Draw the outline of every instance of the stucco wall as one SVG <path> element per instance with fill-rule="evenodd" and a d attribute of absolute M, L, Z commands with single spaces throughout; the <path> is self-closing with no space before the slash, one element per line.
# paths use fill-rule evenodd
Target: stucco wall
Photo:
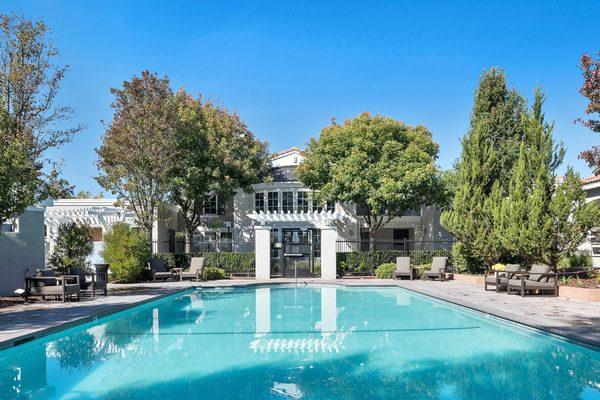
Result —
<path fill-rule="evenodd" d="M 14 290 L 18 288 L 24 288 L 24 279 L 27 274 L 31 275 L 36 268 L 43 268 L 45 264 L 44 259 L 45 248 L 44 237 L 44 210 L 32 207 L 22 214 L 19 218 L 19 228 L 18 232 L 4 232 L 0 233 L 0 295 L 13 295 Z"/>

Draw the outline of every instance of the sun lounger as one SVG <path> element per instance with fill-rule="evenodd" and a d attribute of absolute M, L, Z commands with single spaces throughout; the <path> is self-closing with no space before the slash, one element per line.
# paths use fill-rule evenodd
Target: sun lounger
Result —
<path fill-rule="evenodd" d="M 393 278 L 396 279 L 403 277 L 408 277 L 411 281 L 413 278 L 413 269 L 410 263 L 410 257 L 396 257 L 396 268 Z"/>
<path fill-rule="evenodd" d="M 160 259 L 156 258 L 152 258 L 148 261 L 148 265 L 152 273 L 152 280 L 155 281 L 161 280 L 164 281 L 177 278 L 179 269 L 175 268 L 169 270 L 166 266 L 164 261 Z"/>
<path fill-rule="evenodd" d="M 520 264 L 507 264 L 504 271 L 486 271 L 484 279 L 484 291 L 493 290 L 498 291 L 507 289 L 508 280 L 515 278 L 515 273 L 521 272 L 521 268 Z M 488 289 L 488 286 L 493 286 L 493 289 Z"/>
<path fill-rule="evenodd" d="M 508 295 L 513 291 L 519 292 L 521 296 L 525 296 L 526 292 L 530 293 L 534 291 L 539 293 L 548 292 L 552 292 L 553 296 L 558 296 L 558 281 L 556 273 L 550 272 L 550 267 L 543 265 L 533 265 L 530 271 L 526 272 L 515 273 L 515 277 L 508 280 L 507 291 Z"/>
<path fill-rule="evenodd" d="M 447 269 L 447 257 L 433 257 L 431 270 L 423 272 L 423 277 L 425 280 L 432 279 L 432 280 L 439 279 L 441 282 L 451 277 L 446 275 Z"/>
<path fill-rule="evenodd" d="M 197 283 L 202 279 L 203 275 L 204 265 L 205 261 L 203 257 L 193 257 L 190 263 L 190 267 L 189 271 L 182 271 L 179 275 L 181 282 L 185 279 L 195 279 Z"/>

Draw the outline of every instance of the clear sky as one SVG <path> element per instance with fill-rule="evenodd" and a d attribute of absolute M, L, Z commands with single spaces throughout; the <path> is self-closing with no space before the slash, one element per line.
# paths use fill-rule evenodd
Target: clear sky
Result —
<path fill-rule="evenodd" d="M 53 29 L 53 42 L 61 50 L 60 63 L 70 65 L 58 101 L 76 109 L 75 121 L 86 124 L 85 130 L 72 142 L 51 155 L 64 160 L 63 173 L 80 190 L 101 191 L 93 178 L 97 174 L 95 149 L 99 145 L 104 128 L 102 122 L 112 119 L 110 87 L 118 86 L 145 68 L 170 77 L 174 89 L 184 87 L 189 91 L 211 97 L 238 113 L 258 137 L 269 142 L 272 151 L 303 145 L 334 117 L 340 122 L 365 110 L 390 116 L 408 123 L 427 125 L 440 145 L 439 165 L 447 169 L 460 154 L 460 139 L 466 131 L 474 90 L 481 71 L 492 66 L 504 67 L 510 84 L 531 99 L 535 87 L 541 84 L 548 97 L 545 110 L 547 119 L 555 121 L 555 136 L 568 147 L 566 162 L 586 177 L 591 172 L 577 156 L 582 150 L 600 142 L 600 138 L 572 122 L 583 114 L 586 102 L 578 92 L 582 80 L 577 61 L 583 52 L 599 52 L 598 20 L 600 1 L 393 1 L 239 1 L 36 1 L 2 1 L 0 11 L 15 12 L 33 20 L 43 18 Z"/>

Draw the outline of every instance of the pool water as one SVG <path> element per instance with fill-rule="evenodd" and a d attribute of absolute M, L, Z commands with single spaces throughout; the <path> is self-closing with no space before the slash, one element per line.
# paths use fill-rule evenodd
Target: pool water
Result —
<path fill-rule="evenodd" d="M 585 348 L 397 288 L 347 288 L 332 286 L 271 286 L 233 289 L 204 289 L 170 297 L 0 352 L 0 399 L 343 399 L 600 399 L 600 352 Z"/>

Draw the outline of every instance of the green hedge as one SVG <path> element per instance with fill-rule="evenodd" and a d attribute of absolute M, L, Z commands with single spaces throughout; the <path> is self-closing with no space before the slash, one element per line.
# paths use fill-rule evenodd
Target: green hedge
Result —
<path fill-rule="evenodd" d="M 375 269 L 382 264 L 391 263 L 396 263 L 396 257 L 407 256 L 411 256 L 411 265 L 431 264 L 432 258 L 437 256 L 450 257 L 450 251 L 446 250 L 414 250 L 410 251 L 402 250 L 384 250 L 376 251 L 360 251 L 337 254 L 337 265 L 338 275 L 343 276 L 348 274 L 375 275 Z"/>
<path fill-rule="evenodd" d="M 205 257 L 205 268 L 218 268 L 223 269 L 225 274 L 230 276 L 232 275 L 251 276 L 255 276 L 255 267 L 254 265 L 255 257 L 254 253 L 236 253 L 214 252 L 208 253 L 187 253 L 183 254 L 163 253 L 156 253 L 152 256 L 163 260 L 169 269 L 176 267 L 185 269 L 189 268 L 191 257 Z"/>
<path fill-rule="evenodd" d="M 379 279 L 392 279 L 394 276 L 394 272 L 396 267 L 396 263 L 386 263 L 377 267 L 375 271 L 375 276 Z"/>

